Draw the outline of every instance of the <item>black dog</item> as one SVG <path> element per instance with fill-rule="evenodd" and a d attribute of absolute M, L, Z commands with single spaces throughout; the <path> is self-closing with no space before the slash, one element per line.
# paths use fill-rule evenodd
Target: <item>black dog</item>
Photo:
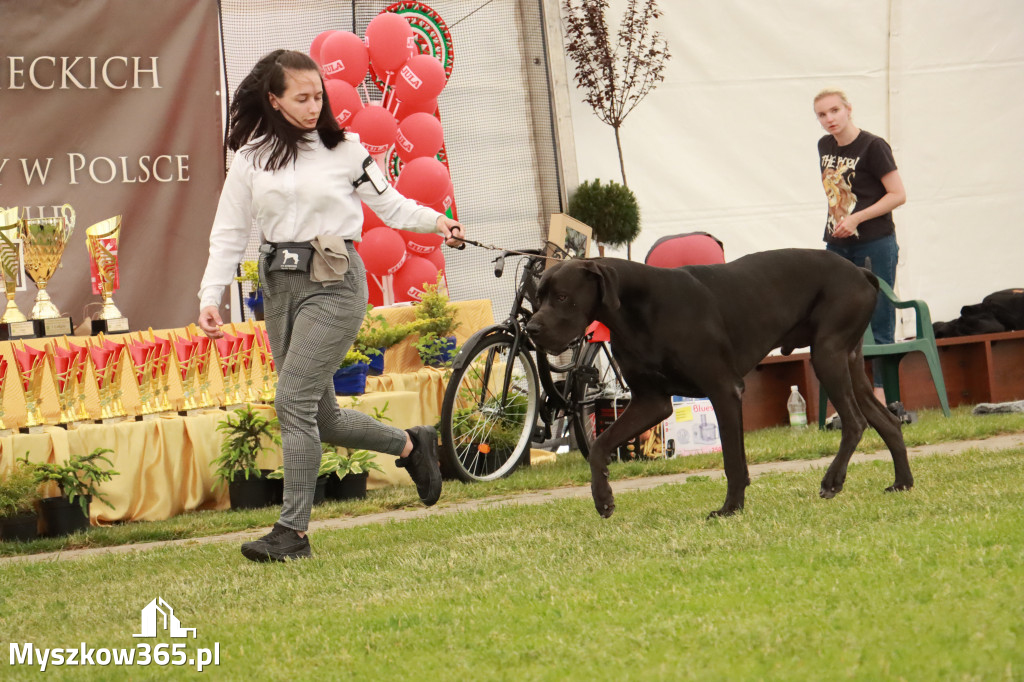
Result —
<path fill-rule="evenodd" d="M 898 419 L 876 400 L 864 369 L 861 340 L 875 307 L 878 288 L 876 276 L 825 250 L 786 249 L 749 255 L 730 263 L 666 269 L 610 258 L 565 261 L 548 268 L 539 284 L 539 305 L 527 327 L 532 339 L 551 354 L 563 351 L 596 318 L 610 329 L 613 354 L 631 391 L 631 400 L 624 413 L 597 438 L 591 450 L 592 493 L 598 513 L 607 518 L 615 509 L 607 468 L 611 453 L 632 437 L 658 424 L 671 413 L 670 395 L 710 398 L 720 426 L 727 491 L 724 505 L 710 516 L 730 515 L 742 508 L 749 477 L 745 459 L 741 404 L 745 375 L 777 346 L 785 353 L 810 345 L 813 368 L 841 417 L 842 435 L 839 450 L 821 482 L 820 497 L 831 498 L 842 490 L 849 461 L 868 424 L 877 430 L 890 451 L 895 465 L 895 482 L 888 490 L 907 490 L 914 484 Z"/>

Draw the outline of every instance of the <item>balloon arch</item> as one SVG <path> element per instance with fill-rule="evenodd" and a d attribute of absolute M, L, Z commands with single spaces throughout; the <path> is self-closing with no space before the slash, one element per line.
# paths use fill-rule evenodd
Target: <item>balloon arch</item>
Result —
<path fill-rule="evenodd" d="M 321 67 L 327 100 L 338 124 L 354 132 L 399 192 L 416 202 L 457 219 L 453 185 L 449 171 L 437 99 L 451 75 L 454 55 L 450 32 L 438 13 L 421 2 L 402 1 L 389 6 L 368 23 L 364 38 L 344 30 L 325 30 L 313 39 L 309 53 Z M 434 284 L 445 271 L 441 236 L 391 229 L 363 203 L 363 235 L 357 246 L 366 268 L 371 304 L 376 305 L 419 300 L 426 284 Z M 367 80 L 377 87 L 376 97 L 370 96 Z"/>

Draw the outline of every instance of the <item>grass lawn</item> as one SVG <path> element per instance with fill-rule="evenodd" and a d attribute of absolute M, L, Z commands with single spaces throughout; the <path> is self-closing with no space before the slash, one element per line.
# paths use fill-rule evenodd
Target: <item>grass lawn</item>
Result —
<path fill-rule="evenodd" d="M 261 510 L 239 511 L 206 511 L 183 514 L 164 521 L 131 523 L 91 529 L 87 532 L 61 538 L 42 539 L 28 543 L 0 542 L 0 557 L 32 553 L 198 537 L 271 526 L 278 518 L 279 506 Z M 589 466 L 577 453 L 559 456 L 557 463 L 521 468 L 507 479 L 486 483 L 465 484 L 455 481 L 446 481 L 440 505 L 499 495 L 513 496 L 520 492 L 590 484 Z M 1024 414 L 972 416 L 969 407 L 959 407 L 948 420 L 937 410 L 920 412 L 920 422 L 903 427 L 907 446 L 981 438 L 998 434 L 1024 431 Z M 750 464 L 790 460 L 811 459 L 834 455 L 838 447 L 840 433 L 812 428 L 801 430 L 780 427 L 751 432 L 746 435 L 747 458 Z M 328 503 L 313 509 L 313 520 L 370 514 L 408 507 L 421 508 L 412 486 L 388 488 L 371 492 L 365 500 Z M 723 468 L 720 453 L 662 460 L 613 463 L 609 471 L 613 480 Z M 872 452 L 885 448 L 874 430 L 868 430 L 858 451 Z"/>
<path fill-rule="evenodd" d="M 746 512 L 729 519 L 705 520 L 706 512 L 720 505 L 725 484 L 696 476 L 683 484 L 618 495 L 616 516 L 602 521 L 586 498 L 525 507 L 506 507 L 314 534 L 312 559 L 283 565 L 250 564 L 232 543 L 160 549 L 135 554 L 98 556 L 65 562 L 0 565 L 0 644 L 5 647 L 2 679 L 36 679 L 39 669 L 9 665 L 8 641 L 44 647 L 122 648 L 184 641 L 186 651 L 219 645 L 220 663 L 204 672 L 213 679 L 493 680 L 824 680 L 1017 680 L 1024 672 L 1024 449 L 915 458 L 912 463 L 918 487 L 909 493 L 883 494 L 892 477 L 891 462 L 852 465 L 845 490 L 834 501 L 817 499 L 820 471 L 760 476 L 748 490 Z M 159 595 L 172 606 L 183 627 L 197 627 L 197 640 L 139 639 L 141 608 Z M 74 679 L 181 679 L 197 675 L 186 668 L 77 667 Z M 70 668 L 49 667 L 49 674 L 69 678 Z"/>

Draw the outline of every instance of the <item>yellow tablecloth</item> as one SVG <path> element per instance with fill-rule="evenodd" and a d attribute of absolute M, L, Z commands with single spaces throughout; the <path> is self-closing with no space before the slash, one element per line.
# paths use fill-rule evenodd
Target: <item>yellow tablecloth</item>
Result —
<path fill-rule="evenodd" d="M 25 456 L 32 462 L 63 462 L 72 454 L 86 454 L 101 446 L 113 450 L 108 456 L 119 475 L 99 488 L 113 508 L 95 500 L 91 508 L 92 522 L 102 524 L 127 521 L 167 519 L 185 511 L 228 508 L 227 486 L 215 486 L 213 461 L 218 455 L 222 437 L 215 427 L 227 415 L 223 409 L 212 409 L 188 416 L 167 413 L 142 421 L 129 420 L 110 424 L 79 424 L 69 429 L 53 426 L 40 427 L 36 433 L 7 433 L 0 436 L 0 477 L 5 477 L 17 458 Z M 366 394 L 356 397 L 338 397 L 339 404 L 372 415 L 383 409 L 391 424 L 399 428 L 437 423 L 447 379 L 445 370 L 423 367 L 410 344 L 396 348 L 384 375 L 368 378 Z M 463 326 L 457 333 L 460 343 L 477 329 L 492 322 L 489 301 L 473 301 L 459 304 Z M 367 485 L 372 489 L 395 485 L 412 485 L 406 470 L 394 467 L 395 458 L 381 455 L 376 460 L 383 472 L 372 471 Z M 273 469 L 281 464 L 281 452 L 275 448 L 266 452 L 259 466 Z M 409 308 L 384 309 L 386 317 L 400 321 L 413 312 Z M 256 408 L 274 414 L 272 406 L 260 405 Z M 404 372 L 394 370 L 403 366 L 412 370 Z M 0 352 L 11 351 L 9 342 Z M 57 494 L 55 485 L 46 494 Z"/>

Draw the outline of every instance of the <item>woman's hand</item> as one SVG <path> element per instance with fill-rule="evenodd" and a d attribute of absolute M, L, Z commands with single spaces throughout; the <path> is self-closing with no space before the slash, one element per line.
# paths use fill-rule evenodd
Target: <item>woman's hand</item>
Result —
<path fill-rule="evenodd" d="M 465 245 L 461 238 L 465 237 L 465 230 L 460 223 L 449 218 L 441 214 L 436 221 L 437 231 L 441 233 L 445 239 L 445 244 L 454 248 L 458 248 Z"/>
<path fill-rule="evenodd" d="M 214 306 L 206 306 L 201 311 L 198 320 L 198 325 L 203 332 L 211 339 L 217 339 L 223 337 L 224 333 L 220 328 L 223 322 L 220 316 L 218 307 Z"/>
<path fill-rule="evenodd" d="M 833 235 L 838 238 L 845 238 L 853 236 L 859 236 L 858 227 L 861 221 L 856 214 L 850 214 L 841 220 L 836 226 Z"/>

